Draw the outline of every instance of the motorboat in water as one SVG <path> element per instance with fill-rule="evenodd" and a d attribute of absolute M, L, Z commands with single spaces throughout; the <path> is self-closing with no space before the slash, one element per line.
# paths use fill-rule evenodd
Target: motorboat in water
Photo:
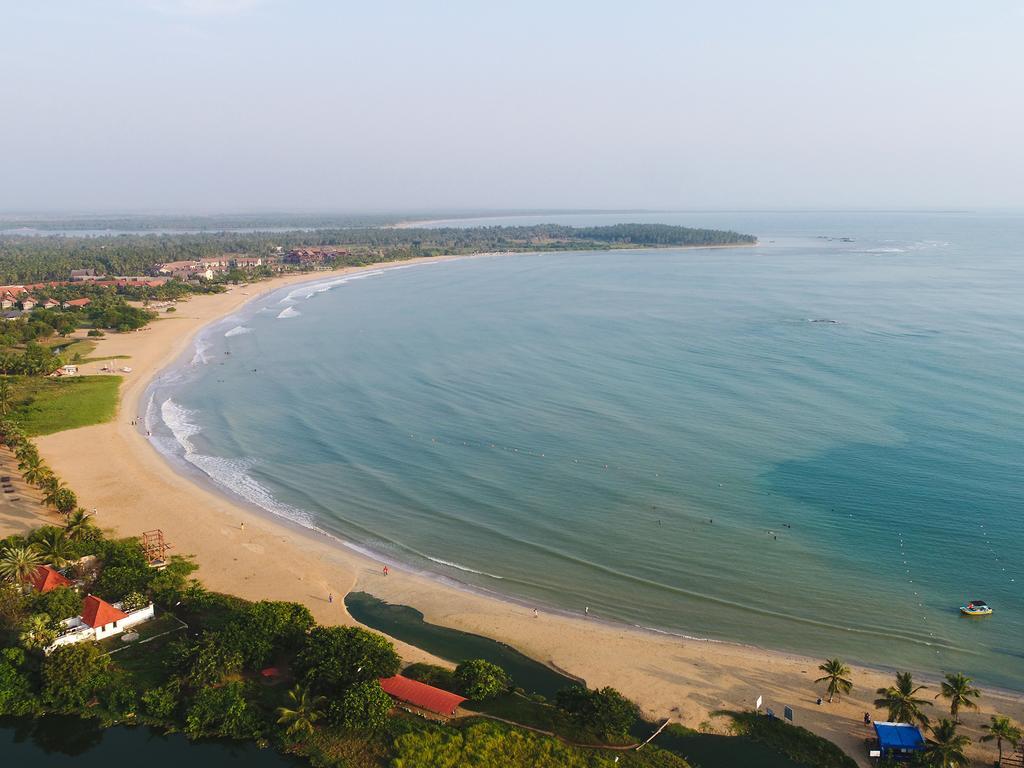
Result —
<path fill-rule="evenodd" d="M 987 616 L 993 613 L 992 609 L 984 600 L 972 600 L 966 605 L 960 607 L 960 611 L 962 615 L 973 617 Z"/>

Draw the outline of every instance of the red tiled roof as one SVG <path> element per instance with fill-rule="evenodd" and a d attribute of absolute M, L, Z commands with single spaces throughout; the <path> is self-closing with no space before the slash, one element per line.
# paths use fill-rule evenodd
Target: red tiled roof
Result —
<path fill-rule="evenodd" d="M 92 301 L 88 298 L 80 298 L 78 299 L 70 300 L 66 302 L 66 306 L 73 307 L 83 307 L 89 305 Z"/>
<path fill-rule="evenodd" d="M 88 595 L 85 599 L 81 618 L 86 625 L 95 628 L 107 625 L 115 621 L 127 618 L 127 614 L 112 605 L 93 595 Z"/>
<path fill-rule="evenodd" d="M 388 678 L 383 678 L 379 681 L 384 691 L 394 698 L 413 706 L 446 716 L 452 715 L 465 698 L 449 692 L 399 675 Z"/>
<path fill-rule="evenodd" d="M 31 578 L 31 582 L 34 588 L 40 592 L 47 592 L 62 586 L 71 586 L 71 582 L 61 574 L 50 566 L 46 565 L 40 565 Z"/>

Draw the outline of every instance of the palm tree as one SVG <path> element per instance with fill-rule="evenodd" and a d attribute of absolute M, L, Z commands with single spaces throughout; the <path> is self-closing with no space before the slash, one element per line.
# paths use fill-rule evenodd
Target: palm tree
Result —
<path fill-rule="evenodd" d="M 68 540 L 63 530 L 51 527 L 42 531 L 34 545 L 39 555 L 43 560 L 58 568 L 68 564 L 71 553 Z"/>
<path fill-rule="evenodd" d="M 980 697 L 980 690 L 971 686 L 972 680 L 961 673 L 947 673 L 942 683 L 940 692 L 935 698 L 941 696 L 950 700 L 950 711 L 956 724 L 960 724 L 959 713 L 961 707 L 977 709 L 977 703 L 971 699 Z"/>
<path fill-rule="evenodd" d="M 981 737 L 981 741 L 986 742 L 993 740 L 997 740 L 998 758 L 998 764 L 1001 765 L 1002 759 L 1002 748 L 1004 740 L 1015 749 L 1024 737 L 1024 732 L 1011 721 L 1008 717 L 992 715 L 990 719 L 990 724 L 982 725 L 983 729 L 989 731 L 986 735 Z"/>
<path fill-rule="evenodd" d="M 78 508 L 69 515 L 65 527 L 65 534 L 68 540 L 73 541 L 77 541 L 87 536 L 95 528 L 88 513 L 82 508 Z"/>
<path fill-rule="evenodd" d="M 9 545 L 0 551 L 0 578 L 18 584 L 28 581 L 43 562 L 37 550 L 34 545 L 21 546 Z"/>
<path fill-rule="evenodd" d="M 15 457 L 21 462 L 26 460 L 26 458 L 33 457 L 38 458 L 39 456 L 36 446 L 30 441 L 22 439 L 18 441 L 17 447 L 14 449 Z"/>
<path fill-rule="evenodd" d="M 30 651 L 40 651 L 57 639 L 57 632 L 49 616 L 44 613 L 38 613 L 28 617 L 21 626 L 21 633 L 18 637 L 23 647 Z"/>
<path fill-rule="evenodd" d="M 943 717 L 937 726 L 932 729 L 932 738 L 928 738 L 924 751 L 925 764 L 931 768 L 962 768 L 969 765 L 969 761 L 965 753 L 966 748 L 970 741 L 969 737 L 956 733 L 956 723 Z"/>
<path fill-rule="evenodd" d="M 7 415 L 11 402 L 11 395 L 10 384 L 6 375 L 0 378 L 0 414 Z"/>
<path fill-rule="evenodd" d="M 51 473 L 48 477 L 45 478 L 40 487 L 43 493 L 40 503 L 50 506 L 56 507 L 60 492 L 68 487 Z"/>
<path fill-rule="evenodd" d="M 853 682 L 849 680 L 850 668 L 837 658 L 826 660 L 818 669 L 825 673 L 823 677 L 816 679 L 815 683 L 827 682 L 828 701 L 831 703 L 837 694 L 847 694 L 853 689 Z"/>
<path fill-rule="evenodd" d="M 313 733 L 315 723 L 320 717 L 319 708 L 324 700 L 322 696 L 311 697 L 307 688 L 298 683 L 288 693 L 288 701 L 290 706 L 277 707 L 278 723 L 286 726 L 285 733 L 290 736 L 309 735 Z"/>
<path fill-rule="evenodd" d="M 921 707 L 931 703 L 923 699 L 915 698 L 916 694 L 926 686 L 914 686 L 911 673 L 907 672 L 896 673 L 896 684 L 887 688 L 881 688 L 877 689 L 878 698 L 874 702 L 875 707 L 888 709 L 888 721 L 911 723 L 916 721 L 923 725 L 928 726 L 928 717 L 921 711 Z"/>
<path fill-rule="evenodd" d="M 19 463 L 19 469 L 22 473 L 25 480 L 29 484 L 38 486 L 52 472 L 37 454 L 27 454 Z"/>

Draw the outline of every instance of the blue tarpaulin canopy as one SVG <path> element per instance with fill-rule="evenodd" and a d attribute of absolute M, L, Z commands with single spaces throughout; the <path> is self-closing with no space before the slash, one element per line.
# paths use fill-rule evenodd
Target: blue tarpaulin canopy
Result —
<path fill-rule="evenodd" d="M 915 726 L 907 723 L 879 722 L 875 721 L 874 725 L 880 748 L 884 752 L 890 751 L 901 752 L 910 752 L 924 749 L 924 740 L 920 730 Z"/>

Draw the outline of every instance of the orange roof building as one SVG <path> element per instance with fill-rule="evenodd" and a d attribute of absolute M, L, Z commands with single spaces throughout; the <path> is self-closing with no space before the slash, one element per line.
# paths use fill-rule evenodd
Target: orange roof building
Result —
<path fill-rule="evenodd" d="M 44 593 L 48 592 L 59 587 L 71 587 L 73 583 L 49 565 L 40 565 L 30 579 L 32 586 L 38 591 Z"/>
<path fill-rule="evenodd" d="M 128 614 L 99 598 L 93 595 L 88 595 L 84 601 L 81 619 L 84 624 L 95 629 L 128 618 Z"/>
<path fill-rule="evenodd" d="M 459 705 L 466 700 L 464 697 L 400 675 L 396 675 L 389 678 L 383 678 L 379 680 L 382 689 L 392 697 L 398 701 L 429 712 L 446 717 L 454 716 Z"/>

